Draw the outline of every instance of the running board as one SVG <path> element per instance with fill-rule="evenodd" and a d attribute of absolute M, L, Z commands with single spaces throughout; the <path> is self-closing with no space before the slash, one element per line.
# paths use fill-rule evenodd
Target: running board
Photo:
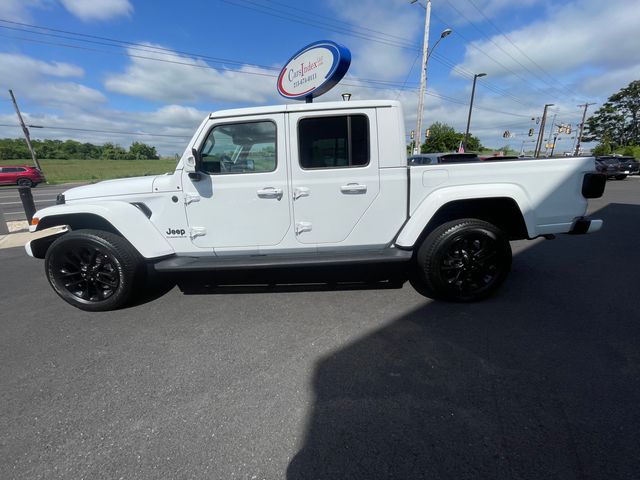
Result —
<path fill-rule="evenodd" d="M 155 263 L 154 267 L 156 271 L 161 272 L 219 271 L 225 271 L 242 270 L 256 268 L 287 268 L 321 266 L 325 267 L 359 265 L 366 264 L 392 264 L 411 261 L 412 252 L 393 248 L 388 248 L 383 250 L 361 252 L 337 253 L 329 254 L 325 253 L 305 254 L 283 254 L 244 256 L 226 256 L 222 257 L 212 256 L 195 257 L 191 256 L 174 256 Z"/>

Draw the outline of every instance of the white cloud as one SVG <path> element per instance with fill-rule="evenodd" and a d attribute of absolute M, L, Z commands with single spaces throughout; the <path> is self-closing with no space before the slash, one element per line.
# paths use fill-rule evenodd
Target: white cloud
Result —
<path fill-rule="evenodd" d="M 358 2 L 345 2 L 338 0 L 331 0 L 330 4 L 339 18 L 357 27 L 353 32 L 365 38 L 344 37 L 343 43 L 352 51 L 352 61 L 351 74 L 361 78 L 373 78 L 385 80 L 394 80 L 406 76 L 414 59 L 419 53 L 421 43 L 416 40 L 420 35 L 424 21 L 424 10 L 418 6 L 396 1 L 362 0 Z M 400 45 L 417 47 L 415 51 L 397 46 Z M 419 61 L 413 71 L 418 69 Z"/>
<path fill-rule="evenodd" d="M 106 102 L 106 98 L 101 92 L 81 84 L 67 81 L 51 81 L 51 77 L 56 78 L 82 77 L 84 73 L 83 69 L 77 66 L 66 63 L 56 62 L 45 62 L 20 54 L 0 53 L 0 89 L 4 90 L 13 89 L 20 98 L 37 102 L 43 106 L 49 107 L 84 108 L 93 108 L 98 104 Z"/>
<path fill-rule="evenodd" d="M 130 16 L 133 12 L 133 7 L 128 0 L 60 0 L 63 6 L 72 14 L 84 21 L 103 20 L 107 20 L 121 16 Z"/>
<path fill-rule="evenodd" d="M 278 72 L 249 66 L 239 67 L 240 72 L 213 68 L 203 61 L 172 53 L 147 53 L 141 54 L 139 50 L 129 50 L 130 63 L 125 72 L 108 76 L 104 86 L 110 91 L 155 101 L 168 103 L 203 102 L 217 101 L 224 102 L 261 103 L 275 98 L 276 77 Z M 142 54 L 155 60 L 139 58 Z M 151 44 L 144 44 L 149 48 L 159 47 Z M 237 66 L 232 69 L 238 70 Z"/>
<path fill-rule="evenodd" d="M 37 7 L 42 7 L 45 3 L 41 0 L 2 0 L 0 3 L 0 18 L 15 21 L 19 21 L 23 22 L 32 20 L 28 10 Z"/>
<path fill-rule="evenodd" d="M 600 0 L 583 0 L 561 5 L 555 4 L 547 13 L 547 18 L 530 24 L 520 29 L 506 33 L 509 38 L 536 63 L 552 74 L 567 73 L 575 73 L 576 69 L 597 65 L 601 68 L 618 68 L 640 63 L 640 31 L 637 27 L 637 20 L 640 16 L 640 3 L 623 0 L 610 0 L 604 9 Z M 493 76 L 509 75 L 511 71 L 533 78 L 513 57 L 539 75 L 543 75 L 537 68 L 501 36 L 494 36 L 491 42 L 482 40 L 473 43 L 476 48 L 467 47 L 464 61 L 459 65 L 470 71 L 485 71 Z M 493 57 L 505 66 L 503 67 L 486 57 Z M 505 54 L 496 44 L 510 52 L 512 57 Z"/>
<path fill-rule="evenodd" d="M 508 10 L 521 9 L 539 4 L 544 4 L 547 0 L 519 0 L 515 2 L 512 0 L 448 0 L 447 2 L 438 4 L 438 9 L 443 9 L 446 13 L 444 16 L 455 25 L 462 25 L 466 24 L 470 21 L 476 22 L 480 20 L 482 15 L 491 19 L 497 16 L 498 14 Z M 473 3 L 479 8 L 474 8 Z M 477 11 L 480 10 L 482 14 Z"/>

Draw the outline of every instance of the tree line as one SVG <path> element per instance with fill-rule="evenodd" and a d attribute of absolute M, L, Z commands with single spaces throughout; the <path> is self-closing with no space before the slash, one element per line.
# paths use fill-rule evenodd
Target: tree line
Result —
<path fill-rule="evenodd" d="M 134 142 L 126 149 L 119 145 L 110 142 L 103 145 L 97 145 L 90 143 L 83 143 L 72 140 L 31 140 L 32 145 L 39 159 L 97 159 L 122 160 L 159 159 L 158 155 L 155 147 L 139 142 Z M 24 139 L 14 139 L 6 138 L 0 140 L 0 160 L 30 158 L 30 154 Z"/>

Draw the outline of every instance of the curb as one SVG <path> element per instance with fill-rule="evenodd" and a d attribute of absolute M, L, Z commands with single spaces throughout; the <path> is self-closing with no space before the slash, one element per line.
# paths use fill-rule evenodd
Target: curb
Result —
<path fill-rule="evenodd" d="M 32 240 L 50 235 L 54 233 L 60 229 L 60 227 L 54 227 L 33 233 L 27 231 L 20 231 L 4 235 L 0 235 L 0 249 L 3 249 L 19 247 L 24 247 L 26 243 Z"/>

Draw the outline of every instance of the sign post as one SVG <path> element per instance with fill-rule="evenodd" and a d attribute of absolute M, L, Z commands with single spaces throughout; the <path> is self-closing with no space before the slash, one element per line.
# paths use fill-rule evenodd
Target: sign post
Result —
<path fill-rule="evenodd" d="M 350 65 L 351 59 L 351 53 L 347 48 L 331 41 L 323 40 L 308 45 L 294 54 L 285 65 L 278 77 L 277 84 L 278 93 L 285 98 L 305 101 L 310 104 L 313 99 L 325 93 L 335 86 L 345 75 Z"/>

